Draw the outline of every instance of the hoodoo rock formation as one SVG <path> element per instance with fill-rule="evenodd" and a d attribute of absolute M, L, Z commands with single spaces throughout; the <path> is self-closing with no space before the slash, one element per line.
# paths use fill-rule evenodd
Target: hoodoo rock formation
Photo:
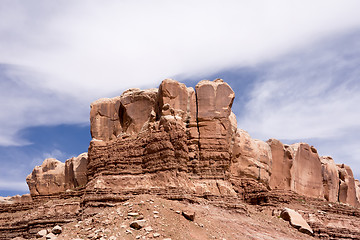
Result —
<path fill-rule="evenodd" d="M 31 197 L 24 197 L 23 201 L 6 198 L 0 199 L 0 205 L 4 207 L 0 215 L 0 235 L 0 239 L 17 236 L 32 237 L 42 228 L 89 217 L 100 207 L 112 206 L 140 195 L 150 195 L 172 200 L 184 200 L 198 203 L 205 200 L 210 204 L 228 209 L 235 209 L 239 212 L 247 210 L 246 204 L 256 205 L 260 211 L 275 214 L 285 207 L 291 206 L 297 208 L 311 228 L 315 237 L 327 239 L 349 238 L 360 239 L 360 210 L 360 182 L 354 179 L 353 173 L 349 166 L 338 164 L 329 156 L 319 156 L 315 148 L 305 143 L 285 144 L 273 138 L 266 142 L 254 139 L 244 130 L 237 128 L 236 116 L 231 110 L 235 95 L 230 86 L 221 79 L 200 81 L 194 89 L 174 80 L 166 79 L 160 84 L 159 88 L 146 90 L 130 89 L 117 97 L 99 99 L 91 104 L 90 117 L 90 128 L 92 139 L 87 153 L 82 154 L 63 163 L 55 159 L 46 159 L 41 166 L 36 166 L 26 180 L 30 190 Z M 45 210 L 50 204 L 57 204 L 59 210 Z M 19 216 L 25 213 L 27 217 L 21 220 Z M 10 222 L 4 223 L 4 219 L 13 218 Z M 341 217 L 342 225 L 336 225 Z M 310 210 L 306 210 L 306 206 L 311 206 Z"/>

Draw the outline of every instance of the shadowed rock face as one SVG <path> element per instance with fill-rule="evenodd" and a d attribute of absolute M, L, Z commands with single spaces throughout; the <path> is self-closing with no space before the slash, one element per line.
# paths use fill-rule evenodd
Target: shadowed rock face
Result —
<path fill-rule="evenodd" d="M 87 171 L 88 159 L 88 155 L 87 153 L 83 153 L 76 157 L 66 160 L 65 165 L 65 179 L 66 187 L 67 189 L 71 189 L 82 186 L 85 186 L 87 182 Z"/>
<path fill-rule="evenodd" d="M 344 164 L 339 164 L 337 165 L 338 169 L 340 181 L 339 186 L 339 202 L 345 203 L 349 204 L 353 206 L 357 206 L 358 205 L 358 201 L 356 197 L 355 181 L 353 175 L 353 173 L 350 167 Z"/>

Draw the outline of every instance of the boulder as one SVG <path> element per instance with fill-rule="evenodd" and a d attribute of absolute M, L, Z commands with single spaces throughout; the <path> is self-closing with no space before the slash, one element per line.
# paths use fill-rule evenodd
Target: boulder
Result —
<path fill-rule="evenodd" d="M 235 138 L 234 144 L 232 152 L 233 157 L 232 162 L 230 169 L 231 175 L 236 177 L 245 178 L 251 178 L 256 179 L 268 185 L 270 180 L 271 171 L 272 163 L 272 155 L 270 146 L 266 143 L 260 140 L 252 139 L 248 133 L 242 129 L 238 129 L 236 133 Z"/>
<path fill-rule="evenodd" d="M 269 139 L 267 142 L 271 148 L 272 160 L 272 171 L 269 184 L 271 189 L 276 189 L 291 190 L 291 173 L 290 171 L 292 167 L 293 163 L 293 157 L 288 145 L 282 144 L 279 140 L 273 139 Z"/>
<path fill-rule="evenodd" d="M 49 240 L 56 239 L 57 239 L 57 236 L 56 235 L 52 233 L 48 233 L 46 236 L 46 239 L 51 239 Z"/>
<path fill-rule="evenodd" d="M 195 213 L 194 211 L 186 210 L 187 211 L 182 211 L 182 215 L 188 220 L 190 221 L 194 221 L 195 219 Z"/>
<path fill-rule="evenodd" d="M 38 231 L 36 235 L 36 238 L 42 238 L 46 236 L 48 232 L 46 231 L 48 230 L 44 229 L 39 231 Z"/>
<path fill-rule="evenodd" d="M 324 197 L 327 201 L 336 202 L 338 201 L 339 185 L 339 175 L 337 167 L 334 161 L 331 157 L 327 156 L 322 156 L 320 158 L 322 166 L 322 173 L 323 183 L 324 193 Z"/>
<path fill-rule="evenodd" d="M 62 229 L 59 225 L 55 225 L 57 226 L 53 227 L 52 231 L 50 231 L 54 234 L 58 234 L 62 233 Z"/>
<path fill-rule="evenodd" d="M 53 158 L 45 159 L 41 166 L 36 166 L 32 172 L 32 173 L 27 176 L 26 181 L 29 187 L 30 193 L 32 196 L 37 195 L 49 195 L 59 193 L 65 191 L 65 164 Z"/>
<path fill-rule="evenodd" d="M 295 211 L 289 208 L 284 208 L 281 213 L 280 216 L 282 218 L 286 221 L 288 221 L 290 224 L 301 232 L 311 235 L 313 235 L 313 231 L 311 228 L 301 215 Z"/>
<path fill-rule="evenodd" d="M 350 167 L 344 164 L 337 164 L 337 166 L 339 174 L 340 181 L 339 188 L 339 202 L 352 205 L 353 206 L 357 206 L 356 192 L 355 185 L 355 181 L 353 175 L 353 173 Z"/>
<path fill-rule="evenodd" d="M 146 222 L 146 220 L 137 220 L 132 222 L 131 221 L 130 226 L 131 228 L 139 230 L 140 229 L 144 227 Z"/>
<path fill-rule="evenodd" d="M 297 143 L 290 146 L 293 152 L 294 156 L 293 164 L 290 171 L 291 177 L 291 189 L 299 194 L 311 197 L 318 198 L 323 198 L 324 194 L 323 186 L 322 171 L 322 165 L 319 157 L 317 152 L 315 148 L 305 143 Z"/>

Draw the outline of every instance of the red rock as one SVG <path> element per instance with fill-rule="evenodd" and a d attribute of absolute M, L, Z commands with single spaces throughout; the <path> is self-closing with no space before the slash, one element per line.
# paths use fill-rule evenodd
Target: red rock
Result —
<path fill-rule="evenodd" d="M 32 172 L 32 173 L 27 176 L 26 180 L 29 187 L 30 192 L 31 196 L 44 195 L 42 196 L 57 194 L 63 192 L 68 189 L 73 189 L 73 188 L 86 185 L 87 181 L 87 153 L 83 153 L 77 157 L 69 159 L 64 163 L 52 158 L 45 159 L 41 166 L 36 166 Z"/>
<path fill-rule="evenodd" d="M 339 201 L 343 203 L 349 204 L 353 206 L 357 206 L 356 192 L 355 185 L 355 181 L 353 175 L 353 173 L 350 167 L 344 164 L 337 164 L 338 169 L 339 173 L 340 182 L 339 191 Z"/>
<path fill-rule="evenodd" d="M 52 158 L 48 158 L 43 162 L 41 166 L 36 166 L 30 175 L 28 175 L 26 179 L 31 195 L 49 195 L 57 193 L 64 192 L 65 190 L 65 164 L 57 160 Z"/>
<path fill-rule="evenodd" d="M 188 220 L 193 221 L 195 220 L 195 212 L 193 211 L 185 210 L 187 211 L 182 211 L 182 215 Z"/>
<path fill-rule="evenodd" d="M 92 138 L 100 140 L 108 140 L 115 139 L 122 131 L 119 118 L 120 97 L 113 98 L 103 98 L 91 103 L 90 118 L 90 130 Z"/>
<path fill-rule="evenodd" d="M 281 213 L 280 215 L 284 220 L 289 221 L 292 226 L 296 228 L 301 232 L 306 233 L 310 235 L 313 235 L 314 232 L 305 220 L 300 214 L 293 210 L 288 208 L 284 208 Z"/>
<path fill-rule="evenodd" d="M 214 81 L 202 80 L 195 86 L 197 101 L 197 117 L 199 136 L 199 158 L 193 164 L 193 170 L 195 173 L 203 178 L 224 178 L 230 166 L 231 144 L 231 140 L 234 134 L 230 118 L 232 105 L 235 95 L 231 87 L 220 79 Z"/>
<path fill-rule="evenodd" d="M 296 192 L 302 195 L 318 198 L 323 198 L 324 194 L 322 179 L 322 167 L 320 159 L 317 153 L 314 148 L 305 143 L 298 143 L 290 146 L 294 153 L 294 157 L 293 164 L 291 170 L 291 189 Z"/>
<path fill-rule="evenodd" d="M 267 141 L 271 149 L 272 157 L 272 171 L 269 185 L 272 189 L 276 189 L 291 190 L 291 173 L 290 171 L 292 167 L 293 163 L 293 157 L 288 145 L 283 145 L 279 140 L 271 139 Z"/>
<path fill-rule="evenodd" d="M 87 173 L 88 157 L 88 153 L 83 153 L 76 157 L 66 160 L 65 165 L 65 175 L 66 189 L 70 189 L 81 186 L 85 186 L 87 182 Z"/>
<path fill-rule="evenodd" d="M 320 158 L 322 165 L 322 173 L 323 179 L 324 195 L 325 199 L 332 202 L 337 202 L 338 200 L 339 188 L 339 175 L 337 167 L 335 163 L 332 158 L 328 156 L 323 156 L 325 157 L 320 157 Z"/>
<path fill-rule="evenodd" d="M 156 117 L 156 108 L 157 94 L 158 90 L 156 89 L 141 90 L 137 89 L 131 89 L 124 92 L 120 97 L 120 101 L 119 114 L 120 124 L 122 128 L 122 132 L 130 134 L 136 134 L 140 132 L 146 122 L 150 121 L 154 121 Z"/>
<path fill-rule="evenodd" d="M 236 176 L 234 177 L 251 178 L 256 179 L 268 185 L 270 180 L 271 170 L 272 155 L 270 146 L 266 143 L 262 141 L 252 139 L 248 133 L 244 130 L 238 129 L 235 138 L 234 146 L 232 151 L 233 155 L 232 163 L 230 169 L 231 175 Z"/>
<path fill-rule="evenodd" d="M 360 207 L 360 181 L 356 179 L 355 181 L 356 195 L 358 205 L 356 206 Z"/>

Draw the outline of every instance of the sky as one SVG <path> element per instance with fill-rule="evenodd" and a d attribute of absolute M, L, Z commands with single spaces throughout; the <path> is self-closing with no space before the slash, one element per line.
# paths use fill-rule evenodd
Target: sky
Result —
<path fill-rule="evenodd" d="M 164 78 L 172 78 L 192 86 L 202 79 L 222 78 L 232 87 L 236 95 L 233 110 L 237 116 L 238 127 L 249 132 L 252 137 L 264 140 L 276 138 L 287 144 L 303 141 L 315 146 L 320 154 L 332 156 L 337 163 L 345 163 L 351 166 L 356 178 L 360 178 L 360 77 L 360 1 L 352 0 L 288 1 L 284 0 L 190 1 L 91 1 L 1 0 L 0 6 L 0 101 L 2 110 L 0 116 L 0 196 L 28 193 L 25 177 L 46 158 L 53 157 L 62 161 L 87 151 L 91 137 L 89 131 L 89 107 L 91 102 L 102 97 L 115 97 L 130 87 L 148 88 L 157 87 Z"/>

